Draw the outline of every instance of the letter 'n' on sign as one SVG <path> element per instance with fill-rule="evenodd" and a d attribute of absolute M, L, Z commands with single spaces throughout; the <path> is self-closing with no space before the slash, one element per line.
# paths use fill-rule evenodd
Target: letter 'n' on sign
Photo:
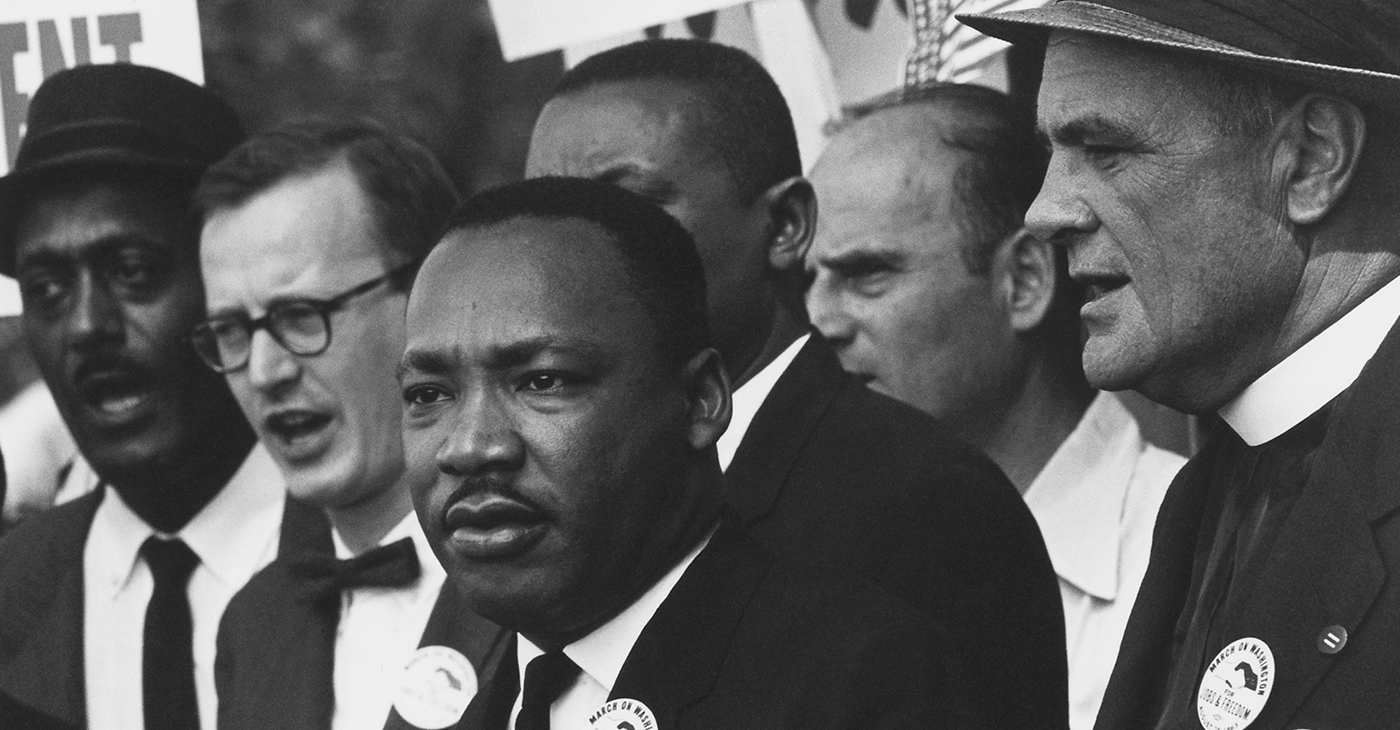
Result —
<path fill-rule="evenodd" d="M 0 124 L 3 128 L 3 154 L 0 158 L 0 175 L 9 172 L 25 130 L 24 125 L 30 99 L 44 79 L 60 71 L 77 65 L 110 63 L 134 63 L 163 69 L 203 84 L 202 52 L 196 0 L 0 0 Z"/>

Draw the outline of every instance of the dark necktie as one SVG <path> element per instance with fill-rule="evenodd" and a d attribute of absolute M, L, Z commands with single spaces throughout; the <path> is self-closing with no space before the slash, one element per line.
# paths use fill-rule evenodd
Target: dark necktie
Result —
<path fill-rule="evenodd" d="M 199 726 L 192 645 L 192 616 L 187 594 L 189 578 L 200 560 L 180 539 L 164 540 L 151 536 L 140 549 L 153 575 L 154 590 L 146 611 L 144 629 L 142 676 L 145 730 L 193 730 Z"/>
<path fill-rule="evenodd" d="M 292 572 L 303 580 L 299 589 L 301 598 L 307 601 L 316 601 L 339 595 L 344 590 L 365 587 L 403 587 L 412 583 L 420 576 L 420 566 L 412 539 L 404 538 L 391 544 L 377 547 L 354 558 L 342 560 L 324 556 L 308 556 L 296 559 L 291 566 Z"/>
<path fill-rule="evenodd" d="M 521 708 L 516 720 L 515 730 L 549 730 L 551 705 L 574 681 L 581 671 L 579 667 L 561 651 L 553 651 L 537 657 L 528 664 L 525 675 Z"/>

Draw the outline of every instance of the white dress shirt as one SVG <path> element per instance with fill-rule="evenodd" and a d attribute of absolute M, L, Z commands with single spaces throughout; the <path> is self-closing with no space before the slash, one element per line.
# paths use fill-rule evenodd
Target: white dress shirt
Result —
<path fill-rule="evenodd" d="M 608 622 L 581 639 L 564 647 L 563 652 L 582 670 L 573 685 L 562 693 L 551 707 L 550 730 L 591 730 L 588 717 L 606 702 L 621 670 L 638 637 L 694 560 L 709 542 L 713 529 L 700 543 L 636 601 Z M 524 678 L 529 662 L 546 653 L 523 636 L 518 636 L 517 659 L 520 687 L 524 687 Z M 521 698 L 518 694 L 511 715 L 509 730 L 514 730 L 517 716 L 521 708 Z"/>
<path fill-rule="evenodd" d="M 806 334 L 797 339 L 771 362 L 741 386 L 734 390 L 732 397 L 732 413 L 729 425 L 718 441 L 717 446 L 721 468 L 727 470 L 751 422 L 776 383 L 809 339 L 811 334 Z"/>
<path fill-rule="evenodd" d="M 109 485 L 95 515 L 84 549 L 84 636 L 87 713 L 90 730 L 139 730 L 144 727 L 142 681 L 143 640 L 145 612 L 153 591 L 152 573 L 138 552 L 146 539 L 157 532 L 132 511 Z M 214 674 L 217 627 L 229 600 L 255 573 L 275 558 L 285 498 L 284 480 L 262 445 L 256 445 L 227 485 L 174 536 L 182 540 L 201 560 L 189 580 L 188 593 L 192 616 L 195 682 L 201 726 L 206 730 L 214 729 L 217 713 Z"/>
<path fill-rule="evenodd" d="M 342 592 L 340 618 L 337 629 L 334 659 L 335 708 L 332 723 L 333 730 L 380 730 L 384 725 L 397 690 L 402 682 L 405 665 L 418 647 L 436 600 L 445 580 L 445 572 L 432 552 L 415 514 L 410 513 L 379 542 L 385 546 L 406 537 L 411 538 L 420 564 L 420 577 L 412 585 L 398 588 L 366 587 Z M 333 531 L 336 554 L 341 560 L 354 557 L 338 534 Z"/>
<path fill-rule="evenodd" d="M 1025 493 L 1025 499 L 1040 528 L 1057 576 L 1065 612 L 1071 730 L 1091 730 L 1111 673 L 1128 618 L 1148 563 L 1156 514 L 1166 490 L 1186 458 L 1151 445 L 1142 438 L 1137 423 L 1117 397 L 1101 391 Z"/>
<path fill-rule="evenodd" d="M 1352 384 L 1400 317 L 1400 277 L 1384 286 L 1252 383 L 1238 396 L 1219 410 L 1219 414 L 1247 445 L 1256 446 L 1270 441 L 1286 432 L 1323 407 Z"/>

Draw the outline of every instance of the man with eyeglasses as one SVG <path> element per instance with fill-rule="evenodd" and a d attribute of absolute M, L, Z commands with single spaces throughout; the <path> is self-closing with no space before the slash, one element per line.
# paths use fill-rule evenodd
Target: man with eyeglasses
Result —
<path fill-rule="evenodd" d="M 10 174 L 0 180 L 0 272 L 19 280 L 25 342 L 84 458 L 104 483 L 86 496 L 27 519 L 0 541 L 0 728 L 64 726 L 103 729 L 213 728 L 216 709 L 213 669 L 217 624 L 232 594 L 289 542 L 325 523 L 317 511 L 287 501 L 279 473 L 257 441 L 224 382 L 202 365 L 184 338 L 205 311 L 197 257 L 198 225 L 189 214 L 190 197 L 201 173 L 245 137 L 234 112 L 210 91 L 164 71 L 128 64 L 83 66 L 51 75 L 35 93 L 27 112 L 27 131 Z"/>
<path fill-rule="evenodd" d="M 238 402 L 285 476 L 290 495 L 322 509 L 332 525 L 321 555 L 287 555 L 259 574 L 232 601 L 221 626 L 216 670 L 220 729 L 276 727 L 348 730 L 388 727 L 441 727 L 454 723 L 475 692 L 478 672 L 497 644 L 499 629 L 462 607 L 423 535 L 406 488 L 400 432 L 401 402 L 394 372 L 404 345 L 405 301 L 419 262 L 430 249 L 457 199 L 451 183 L 428 150 L 371 122 L 313 118 L 287 124 L 251 139 L 209 170 L 195 196 L 204 216 L 200 258 L 206 284 L 209 317 L 194 328 L 190 341 L 207 364 L 226 378 Z"/>

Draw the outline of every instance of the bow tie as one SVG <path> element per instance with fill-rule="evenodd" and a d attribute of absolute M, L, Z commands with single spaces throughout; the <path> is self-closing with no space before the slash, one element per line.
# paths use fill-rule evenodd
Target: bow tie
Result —
<path fill-rule="evenodd" d="M 420 576 L 420 566 L 412 538 L 404 538 L 393 543 L 377 547 L 357 557 L 344 560 L 320 556 L 309 556 L 296 559 L 291 564 L 292 573 L 303 580 L 298 590 L 302 601 L 316 601 L 338 595 L 345 590 L 363 587 L 401 587 L 409 585 Z"/>

